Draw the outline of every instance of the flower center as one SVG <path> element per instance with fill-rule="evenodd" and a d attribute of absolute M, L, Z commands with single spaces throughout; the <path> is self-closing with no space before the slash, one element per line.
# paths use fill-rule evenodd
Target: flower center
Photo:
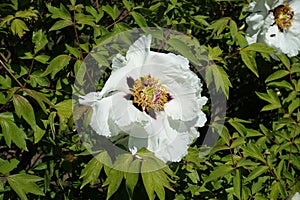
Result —
<path fill-rule="evenodd" d="M 156 113 L 164 110 L 165 103 L 169 102 L 172 98 L 167 89 L 162 85 L 158 83 L 158 79 L 151 77 L 151 75 L 145 75 L 134 81 L 131 77 L 127 77 L 127 83 L 130 88 L 131 93 L 131 97 L 129 98 L 133 101 L 133 105 L 135 105 L 139 110 L 144 111 L 151 116 L 151 117 L 156 118 Z"/>
<path fill-rule="evenodd" d="M 273 11 L 274 16 L 275 20 L 276 25 L 277 23 L 278 28 L 282 33 L 284 29 L 287 29 L 291 27 L 292 26 L 293 16 L 294 18 L 294 13 L 288 3 L 283 4 L 285 5 L 280 5 L 276 7 Z"/>

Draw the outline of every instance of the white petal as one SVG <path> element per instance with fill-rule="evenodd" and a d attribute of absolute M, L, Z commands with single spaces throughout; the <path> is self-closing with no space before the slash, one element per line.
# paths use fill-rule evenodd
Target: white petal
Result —
<path fill-rule="evenodd" d="M 120 68 L 112 72 L 109 78 L 106 82 L 100 93 L 101 96 L 105 96 L 109 95 L 109 93 L 116 91 L 121 91 L 126 93 L 130 93 L 130 91 L 127 82 L 127 77 L 131 77 L 135 78 L 139 76 L 138 71 L 134 68 L 129 67 L 125 66 L 125 67 Z"/>
<path fill-rule="evenodd" d="M 166 162 L 170 161 L 173 162 L 177 162 L 181 160 L 187 153 L 188 146 L 192 143 L 193 139 L 194 139 L 199 136 L 199 133 L 193 127 L 190 131 L 182 133 L 183 132 L 179 133 L 177 131 L 173 129 L 166 123 L 164 128 L 162 132 L 158 135 L 149 138 L 148 143 L 148 147 L 146 148 L 153 152 L 154 152 L 157 157 Z"/>
<path fill-rule="evenodd" d="M 101 96 L 99 92 L 91 92 L 89 93 L 84 96 L 80 96 L 79 99 L 79 103 L 85 105 L 91 105 L 100 100 L 101 100 L 102 97 Z"/>
<path fill-rule="evenodd" d="M 126 58 L 120 54 L 118 54 L 113 58 L 112 62 L 112 66 L 113 70 L 116 70 L 125 66 L 126 66 L 127 62 Z"/>
<path fill-rule="evenodd" d="M 139 67 L 144 64 L 147 58 L 150 51 L 150 49 L 152 37 L 151 35 L 145 36 L 145 35 L 141 37 L 130 46 L 128 51 L 126 55 L 126 58 L 128 62 L 128 66 L 129 65 L 133 67 Z"/>
<path fill-rule="evenodd" d="M 110 137 L 117 134 L 118 133 L 112 133 L 109 127 L 108 123 L 109 113 L 112 107 L 112 99 L 111 97 L 107 97 L 96 101 L 91 104 L 87 101 L 81 101 L 82 104 L 89 105 L 92 107 L 93 112 L 91 118 L 90 125 L 96 133 L 103 136 Z M 88 97 L 94 95 L 94 93 L 91 93 L 86 96 Z"/>
<path fill-rule="evenodd" d="M 300 196 L 299 192 L 296 192 L 294 196 L 293 196 L 291 200 L 300 200 Z"/>
<path fill-rule="evenodd" d="M 149 118 L 146 113 L 139 110 L 133 105 L 131 100 L 128 100 L 125 98 L 127 94 L 122 92 L 119 92 L 113 95 L 113 107 L 111 111 L 111 116 L 112 118 L 118 126 L 129 134 L 133 131 L 134 131 L 133 124 L 139 125 L 144 128 L 145 124 L 149 123 Z"/>

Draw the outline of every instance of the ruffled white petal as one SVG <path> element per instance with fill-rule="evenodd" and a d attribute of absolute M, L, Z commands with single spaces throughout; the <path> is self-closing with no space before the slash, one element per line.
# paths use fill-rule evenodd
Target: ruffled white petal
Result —
<path fill-rule="evenodd" d="M 91 118 L 90 125 L 94 131 L 98 134 L 103 136 L 110 137 L 116 135 L 117 133 L 111 131 L 108 124 L 108 120 L 110 111 L 112 107 L 112 97 L 102 98 L 104 99 L 98 100 L 97 99 L 97 93 L 93 92 L 95 93 L 90 93 L 83 98 L 85 99 L 80 100 L 80 103 L 84 105 L 88 105 L 92 107 L 93 112 Z"/>
<path fill-rule="evenodd" d="M 112 96 L 113 107 L 111 110 L 111 116 L 112 118 L 119 127 L 125 127 L 130 125 L 133 123 L 138 123 L 142 125 L 143 126 L 149 122 L 149 118 L 146 114 L 145 112 L 142 112 L 135 107 L 134 106 L 131 100 L 127 100 L 126 97 L 127 94 L 123 92 L 118 92 Z"/>
<path fill-rule="evenodd" d="M 147 58 L 150 51 L 150 49 L 152 37 L 151 35 L 145 36 L 145 35 L 141 37 L 130 46 L 128 51 L 126 55 L 126 58 L 128 62 L 128 66 L 133 67 L 139 67 L 143 65 L 145 63 L 146 59 Z"/>

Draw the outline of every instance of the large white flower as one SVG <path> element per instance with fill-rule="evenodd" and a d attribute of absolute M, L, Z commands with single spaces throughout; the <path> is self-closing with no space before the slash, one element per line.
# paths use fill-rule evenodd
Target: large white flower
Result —
<path fill-rule="evenodd" d="M 249 44 L 255 43 L 257 42 L 266 44 L 274 48 L 279 52 L 286 54 L 290 57 L 297 55 L 300 48 L 300 2 L 299 0 L 294 0 L 287 2 L 283 0 L 257 0 L 250 3 L 248 10 L 253 13 L 245 19 L 248 25 L 246 32 L 246 38 Z"/>
<path fill-rule="evenodd" d="M 297 191 L 294 196 L 293 196 L 291 200 L 300 200 L 300 195 Z"/>
<path fill-rule="evenodd" d="M 131 45 L 125 57 L 119 54 L 115 56 L 112 62 L 112 73 L 103 88 L 100 92 L 92 92 L 83 97 L 78 101 L 82 104 L 91 106 L 93 110 L 90 125 L 99 135 L 110 137 L 123 133 L 129 134 L 128 149 L 138 149 L 145 147 L 149 150 L 155 153 L 157 157 L 166 162 L 171 161 L 175 162 L 181 160 L 187 153 L 188 146 L 199 134 L 195 127 L 203 127 L 207 119 L 205 115 L 201 110 L 202 106 L 207 102 L 207 97 L 201 97 L 202 85 L 198 77 L 189 68 L 189 63 L 187 59 L 181 56 L 170 53 L 167 54 L 150 51 L 151 39 L 151 35 L 141 37 Z"/>

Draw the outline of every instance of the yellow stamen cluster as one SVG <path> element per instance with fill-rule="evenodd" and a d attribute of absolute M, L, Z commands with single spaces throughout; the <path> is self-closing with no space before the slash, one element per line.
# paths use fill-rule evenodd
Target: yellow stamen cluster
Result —
<path fill-rule="evenodd" d="M 130 88 L 131 94 L 133 97 L 133 103 L 135 104 L 144 111 L 149 114 L 151 111 L 156 113 L 157 112 L 164 110 L 164 105 L 170 100 L 170 96 L 167 90 L 163 85 L 159 84 L 157 79 L 154 78 L 149 75 L 145 75 L 135 80 L 133 86 Z"/>
<path fill-rule="evenodd" d="M 294 13 L 288 3 L 283 4 L 285 5 L 280 5 L 276 7 L 273 11 L 274 16 L 275 20 L 275 24 L 276 23 L 278 27 L 281 32 L 285 29 L 287 29 L 291 27 L 292 26 L 293 16 L 294 18 Z"/>

